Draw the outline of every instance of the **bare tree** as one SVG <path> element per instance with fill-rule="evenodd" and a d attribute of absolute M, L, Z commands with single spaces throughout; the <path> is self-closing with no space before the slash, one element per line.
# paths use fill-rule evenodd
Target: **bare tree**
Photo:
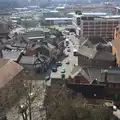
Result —
<path fill-rule="evenodd" d="M 113 118 L 112 112 L 107 109 L 103 106 L 97 106 L 92 107 L 88 105 L 87 106 L 87 102 L 81 95 L 75 96 L 72 95 L 72 91 L 67 89 L 64 85 L 64 87 L 62 86 L 59 92 L 58 91 L 56 95 L 51 95 L 46 99 L 49 99 L 46 107 L 47 107 L 48 112 L 47 113 L 47 120 L 108 120 L 112 118 Z"/>

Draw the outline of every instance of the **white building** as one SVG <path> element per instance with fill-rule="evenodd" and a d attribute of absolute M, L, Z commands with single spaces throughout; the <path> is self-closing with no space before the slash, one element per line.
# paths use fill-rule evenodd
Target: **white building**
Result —
<path fill-rule="evenodd" d="M 71 25 L 72 23 L 73 18 L 45 18 L 45 21 L 47 25 Z"/>

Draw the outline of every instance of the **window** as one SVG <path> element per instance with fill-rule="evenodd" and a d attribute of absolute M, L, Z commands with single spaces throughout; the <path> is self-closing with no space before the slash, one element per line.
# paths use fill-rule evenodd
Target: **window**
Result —
<path fill-rule="evenodd" d="M 88 20 L 94 20 L 94 17 L 88 17 Z"/>
<path fill-rule="evenodd" d="M 89 18 L 85 17 L 80 18 L 83 20 L 87 20 Z"/>
<path fill-rule="evenodd" d="M 81 19 L 79 18 L 77 18 L 77 25 L 80 25 L 81 23 Z"/>

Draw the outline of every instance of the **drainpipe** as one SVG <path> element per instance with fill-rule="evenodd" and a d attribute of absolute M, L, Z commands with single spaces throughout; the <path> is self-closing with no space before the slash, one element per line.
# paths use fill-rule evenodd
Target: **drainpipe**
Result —
<path fill-rule="evenodd" d="M 108 87 L 108 81 L 107 80 L 108 70 L 104 70 L 105 76 L 104 81 L 105 79 L 105 83 L 107 89 Z"/>

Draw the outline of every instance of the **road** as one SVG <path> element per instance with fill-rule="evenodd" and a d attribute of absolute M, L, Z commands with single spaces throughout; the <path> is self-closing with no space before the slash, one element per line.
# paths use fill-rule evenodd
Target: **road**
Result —
<path fill-rule="evenodd" d="M 75 56 L 73 56 L 73 51 L 74 49 L 78 49 L 79 45 L 78 46 L 78 41 L 76 39 L 74 35 L 70 35 L 69 37 L 68 35 L 69 43 L 69 48 L 67 47 L 66 46 L 65 53 L 69 55 L 69 56 L 65 58 L 60 62 L 62 62 L 62 66 L 58 67 L 57 72 L 51 72 L 51 78 L 61 78 L 62 73 L 61 72 L 62 67 L 66 68 L 65 69 L 65 77 L 68 78 L 71 73 L 72 69 L 74 68 L 74 64 L 77 65 L 78 63 L 78 58 Z M 70 64 L 66 64 L 67 59 L 68 60 L 70 61 Z M 70 52 L 66 51 L 69 49 L 70 49 Z"/>

